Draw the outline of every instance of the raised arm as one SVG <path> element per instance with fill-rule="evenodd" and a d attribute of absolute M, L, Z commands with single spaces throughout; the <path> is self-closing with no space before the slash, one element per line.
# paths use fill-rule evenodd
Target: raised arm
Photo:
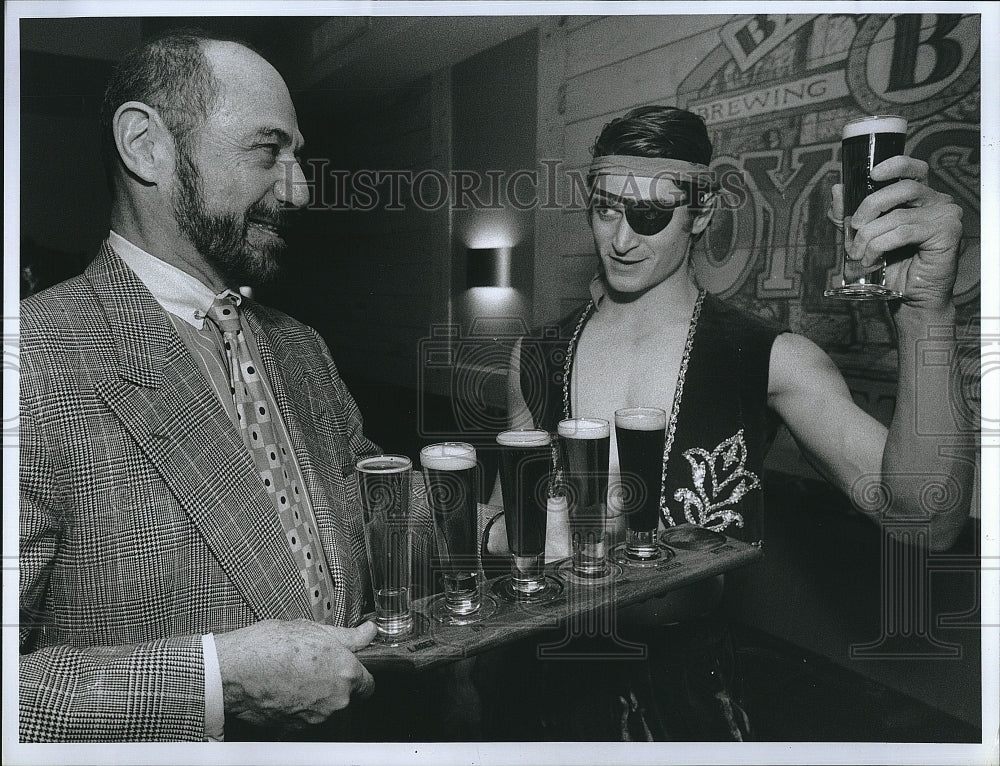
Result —
<path fill-rule="evenodd" d="M 944 550 L 953 545 L 967 518 L 971 502 L 974 454 L 967 438 L 965 445 L 947 397 L 960 394 L 954 335 L 955 310 L 952 299 L 961 233 L 961 210 L 950 198 L 927 187 L 927 163 L 907 157 L 895 157 L 880 164 L 871 173 L 875 180 L 901 179 L 867 197 L 851 220 L 856 232 L 850 255 L 867 268 L 895 249 L 910 246 L 916 251 L 910 258 L 888 264 L 887 283 L 905 296 L 893 308 L 898 338 L 898 383 L 896 409 L 888 430 L 853 404 L 848 388 L 830 359 L 812 343 L 798 336 L 779 336 L 772 351 L 769 399 L 809 458 L 821 473 L 848 495 L 856 507 L 876 520 L 900 518 L 929 524 L 931 549 Z M 951 359 L 951 381 L 931 380 L 936 371 L 922 365 L 920 347 L 932 338 L 936 358 Z M 833 218 L 842 218 L 842 189 L 834 187 Z M 939 388 L 935 396 L 916 396 L 920 386 Z M 936 422 L 935 434 L 921 433 L 920 422 Z M 943 418 L 951 418 L 948 427 L 940 427 Z"/>

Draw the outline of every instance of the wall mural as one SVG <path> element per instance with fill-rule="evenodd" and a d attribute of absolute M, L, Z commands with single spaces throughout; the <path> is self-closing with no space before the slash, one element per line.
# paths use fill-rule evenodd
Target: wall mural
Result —
<path fill-rule="evenodd" d="M 907 153 L 929 162 L 931 186 L 949 194 L 965 209 L 961 271 L 954 291 L 961 328 L 977 329 L 979 313 L 980 164 L 979 160 L 980 24 L 976 15 L 916 14 L 908 15 L 745 16 L 720 28 L 720 42 L 680 85 L 677 103 L 705 117 L 715 148 L 714 169 L 735 172 L 744 185 L 731 208 L 720 210 L 695 254 L 699 277 L 708 289 L 753 312 L 805 334 L 833 355 L 848 377 L 860 403 L 881 418 L 891 413 L 891 398 L 896 365 L 890 317 L 886 306 L 873 303 L 860 306 L 822 298 L 825 287 L 839 284 L 842 235 L 827 218 L 830 185 L 840 180 L 840 128 L 851 118 L 865 114 L 900 114 L 909 120 Z"/>

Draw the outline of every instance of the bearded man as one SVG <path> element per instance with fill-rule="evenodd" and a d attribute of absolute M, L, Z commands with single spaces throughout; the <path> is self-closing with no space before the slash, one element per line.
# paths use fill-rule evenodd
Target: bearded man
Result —
<path fill-rule="evenodd" d="M 266 730 L 286 734 L 323 720 L 373 691 L 373 678 L 353 654 L 374 638 L 375 626 L 361 620 L 367 570 L 356 485 L 349 470 L 359 458 L 379 451 L 363 434 L 361 417 L 324 343 L 313 330 L 240 294 L 240 287 L 262 283 L 279 268 L 284 213 L 308 203 L 308 189 L 296 156 L 304 144 L 287 87 L 274 67 L 242 43 L 176 31 L 147 42 L 121 62 L 107 89 L 102 116 L 105 156 L 112 188 L 111 232 L 86 272 L 22 302 L 20 374 L 20 733 L 22 741 L 210 740 Z"/>

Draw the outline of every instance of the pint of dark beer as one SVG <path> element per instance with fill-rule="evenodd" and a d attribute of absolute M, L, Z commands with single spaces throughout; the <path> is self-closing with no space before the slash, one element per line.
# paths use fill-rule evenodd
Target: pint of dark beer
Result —
<path fill-rule="evenodd" d="M 657 541 L 666 421 L 666 412 L 660 408 L 634 407 L 615 411 L 616 438 L 621 486 L 621 500 L 626 521 L 627 535 L 623 558 L 626 563 L 631 559 L 640 561 L 656 559 L 661 557 Z"/>
<path fill-rule="evenodd" d="M 847 123 L 843 128 L 842 141 L 842 173 L 844 209 L 844 221 L 843 226 L 845 249 L 843 257 L 843 282 L 841 286 L 824 292 L 825 296 L 845 299 L 862 300 L 895 298 L 901 295 L 885 287 L 885 262 L 864 274 L 858 263 L 846 257 L 853 240 L 854 231 L 850 224 L 851 218 L 865 197 L 890 182 L 876 182 L 871 179 L 871 169 L 883 161 L 904 152 L 907 129 L 907 122 L 903 117 L 892 115 L 862 117 Z"/>
<path fill-rule="evenodd" d="M 551 438 L 548 432 L 541 430 L 511 430 L 500 433 L 496 438 L 499 448 L 501 486 L 508 545 L 512 554 L 511 591 L 518 598 L 532 599 L 547 588 L 544 572 L 548 492 L 552 459 Z"/>
<path fill-rule="evenodd" d="M 558 426 L 559 444 L 567 498 L 572 547 L 572 572 L 582 578 L 601 578 L 609 573 L 606 545 L 606 517 L 610 436 L 610 424 L 605 420 L 593 418 L 574 418 L 561 421 Z"/>

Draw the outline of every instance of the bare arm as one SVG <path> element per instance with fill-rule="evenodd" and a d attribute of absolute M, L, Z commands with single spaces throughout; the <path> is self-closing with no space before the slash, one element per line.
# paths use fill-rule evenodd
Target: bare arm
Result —
<path fill-rule="evenodd" d="M 878 477 L 887 435 L 887 428 L 855 404 L 845 381 L 835 364 L 815 343 L 800 335 L 783 334 L 776 339 L 771 351 L 768 396 L 770 406 L 779 414 L 811 465 L 830 482 L 854 500 L 867 494 L 859 491 L 858 483 L 861 477 Z"/>
<path fill-rule="evenodd" d="M 521 388 L 520 363 L 521 347 L 521 339 L 514 344 L 509 365 L 507 388 L 508 429 L 529 429 L 534 428 L 533 418 L 524 398 Z"/>
<path fill-rule="evenodd" d="M 534 421 L 521 391 L 520 378 L 520 363 L 521 341 L 517 340 L 514 344 L 508 368 L 507 385 L 508 429 L 529 429 L 534 427 Z M 501 516 L 489 528 L 486 548 L 491 553 L 501 555 L 509 553 L 506 536 L 505 520 Z M 502 508 L 503 502 L 500 482 L 496 481 L 489 503 Z"/>
<path fill-rule="evenodd" d="M 908 157 L 896 157 L 879 164 L 872 174 L 876 180 L 902 179 L 867 197 L 851 220 L 857 232 L 849 255 L 867 268 L 898 247 L 912 246 L 916 254 L 887 266 L 887 284 L 905 295 L 894 311 L 899 347 L 898 392 L 893 420 L 887 430 L 853 403 L 846 385 L 830 359 L 810 341 L 796 336 L 779 336 L 772 351 L 769 403 L 781 416 L 815 468 L 850 497 L 856 507 L 876 520 L 897 518 L 929 523 L 931 549 L 944 550 L 952 546 L 967 519 L 972 493 L 973 456 L 967 439 L 964 447 L 958 423 L 923 434 L 917 425 L 951 416 L 947 396 L 962 389 L 956 382 L 928 381 L 932 370 L 921 365 L 920 346 L 932 336 L 938 357 L 955 359 L 953 291 L 961 232 L 961 209 L 947 196 L 926 187 L 927 164 Z M 842 218 L 841 188 L 834 187 L 833 216 Z M 920 386 L 938 386 L 937 396 L 917 396 Z M 957 365 L 951 366 L 951 376 L 958 375 Z"/>

